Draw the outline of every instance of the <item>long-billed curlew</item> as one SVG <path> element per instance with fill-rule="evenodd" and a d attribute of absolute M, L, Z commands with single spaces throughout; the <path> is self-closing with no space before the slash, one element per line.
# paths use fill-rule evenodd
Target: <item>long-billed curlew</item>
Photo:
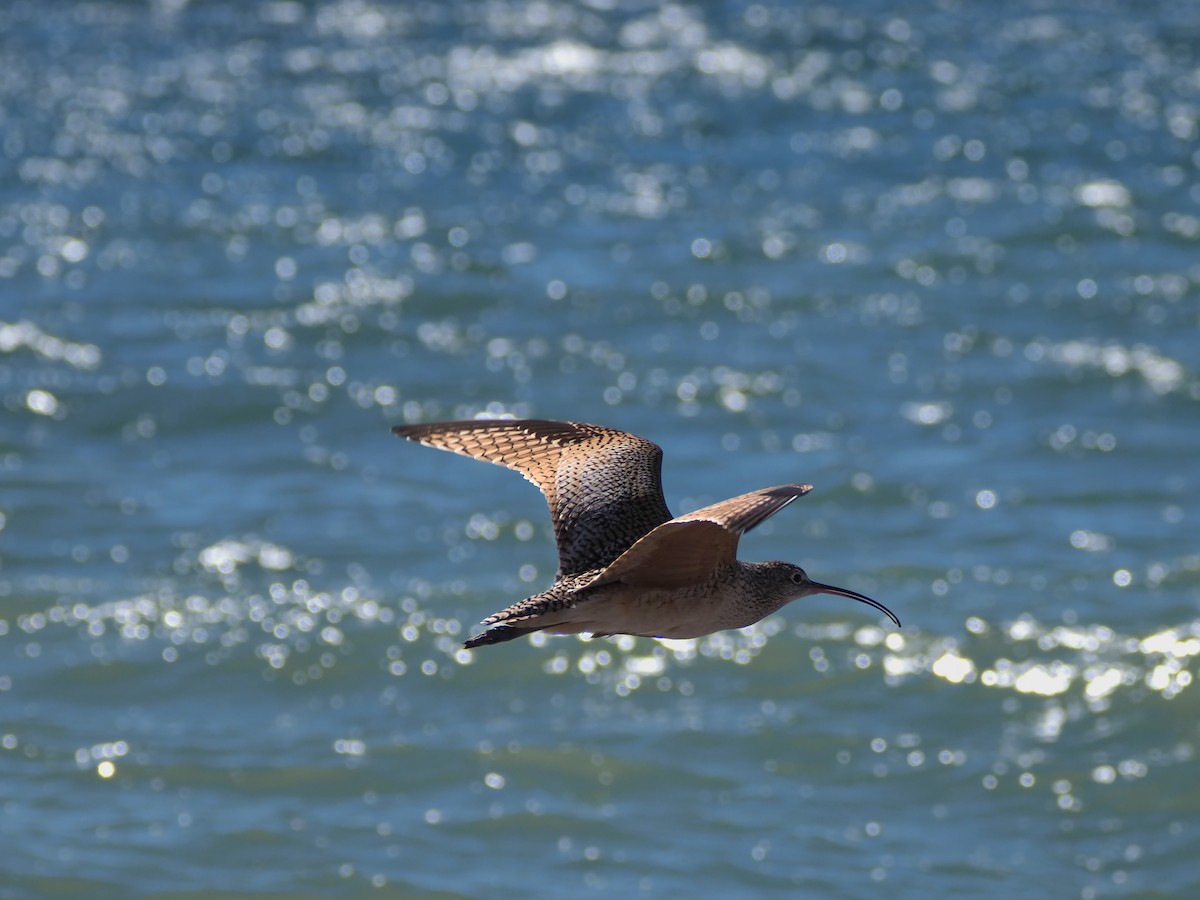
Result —
<path fill-rule="evenodd" d="M 899 619 L 882 604 L 856 592 L 812 581 L 800 567 L 784 562 L 743 562 L 735 558 L 739 537 L 813 488 L 807 484 L 789 484 L 753 491 L 672 519 L 661 488 L 661 447 L 635 435 L 590 424 L 541 420 L 472 420 L 395 427 L 391 431 L 400 437 L 515 469 L 537 486 L 547 498 L 559 554 L 559 570 L 551 588 L 487 617 L 482 623 L 489 629 L 465 642 L 467 648 L 507 641 L 532 632 L 614 634 L 681 639 L 754 624 L 793 600 L 821 592 L 848 597 L 880 610 L 899 626 Z"/>

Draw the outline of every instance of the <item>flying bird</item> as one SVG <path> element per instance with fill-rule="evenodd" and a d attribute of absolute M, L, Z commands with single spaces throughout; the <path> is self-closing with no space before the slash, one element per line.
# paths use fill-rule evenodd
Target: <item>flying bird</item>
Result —
<path fill-rule="evenodd" d="M 662 449 L 655 443 L 631 434 L 591 424 L 533 419 L 457 421 L 393 427 L 393 433 L 409 440 L 514 469 L 539 488 L 547 500 L 557 544 L 559 566 L 555 581 L 547 590 L 512 605 L 482 620 L 487 630 L 464 642 L 467 648 L 499 643 L 542 630 L 555 634 L 588 633 L 598 637 L 619 634 L 675 639 L 691 638 L 754 624 L 794 600 L 821 593 L 848 597 L 879 609 L 900 627 L 899 619 L 883 604 L 854 591 L 813 581 L 801 567 L 785 562 L 742 562 L 735 557 L 740 536 L 812 489 L 810 484 L 788 484 L 751 491 L 673 519 L 665 502 L 661 482 Z"/>

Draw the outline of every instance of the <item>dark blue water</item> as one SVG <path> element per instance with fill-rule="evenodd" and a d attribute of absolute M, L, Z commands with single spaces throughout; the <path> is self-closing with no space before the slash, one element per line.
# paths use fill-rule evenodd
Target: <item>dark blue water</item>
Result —
<path fill-rule="evenodd" d="M 1197 663 L 1200 652 L 1200 343 L 1200 11 L 1194 3 L 793 4 L 225 2 L 98 2 L 0 5 L 0 897 L 719 896 L 1190 896 L 1200 890 Z M 475 416 L 570 418 L 634 431 L 664 446 L 666 498 L 677 514 L 756 487 L 806 480 L 817 489 L 741 542 L 745 559 L 783 558 L 889 604 L 905 623 L 899 631 L 861 604 L 814 596 L 752 628 L 688 642 L 540 637 L 471 652 L 460 645 L 480 618 L 548 585 L 556 563 L 542 499 L 513 473 L 396 441 L 391 424 Z"/>

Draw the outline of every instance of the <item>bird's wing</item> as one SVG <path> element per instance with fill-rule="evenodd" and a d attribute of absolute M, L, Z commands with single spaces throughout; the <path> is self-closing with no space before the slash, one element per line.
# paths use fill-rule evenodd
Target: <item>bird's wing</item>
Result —
<path fill-rule="evenodd" d="M 605 567 L 632 546 L 642 536 L 671 517 L 664 500 L 661 483 L 662 450 L 652 442 L 627 433 L 589 424 L 543 420 L 474 420 L 394 427 L 393 433 L 410 440 L 515 469 L 537 486 L 546 497 L 558 545 L 560 576 Z"/>
<path fill-rule="evenodd" d="M 809 484 L 791 484 L 762 489 L 731 498 L 669 521 L 649 532 L 602 571 L 588 586 L 593 587 L 617 581 L 639 587 L 669 589 L 679 588 L 705 581 L 719 566 L 731 564 L 735 559 L 740 536 L 812 489 Z"/>

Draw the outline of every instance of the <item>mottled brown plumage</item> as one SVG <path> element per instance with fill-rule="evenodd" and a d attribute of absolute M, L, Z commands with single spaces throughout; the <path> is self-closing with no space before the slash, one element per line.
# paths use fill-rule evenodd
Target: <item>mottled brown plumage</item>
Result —
<path fill-rule="evenodd" d="M 473 420 L 394 427 L 393 433 L 411 440 L 517 470 L 538 487 L 547 500 L 559 551 L 559 577 L 576 574 L 600 567 L 615 559 L 648 531 L 671 518 L 661 490 L 662 451 L 656 444 L 625 433 L 593 425 L 543 420 Z"/>
<path fill-rule="evenodd" d="M 787 563 L 742 563 L 735 558 L 739 537 L 813 488 L 808 484 L 792 484 L 752 491 L 672 520 L 660 487 L 662 451 L 656 444 L 627 433 L 588 424 L 542 420 L 474 420 L 394 427 L 397 436 L 515 469 L 536 485 L 546 497 L 558 544 L 559 570 L 553 585 L 546 591 L 515 604 L 482 621 L 490 629 L 466 642 L 467 647 L 498 643 L 541 629 L 557 633 L 630 634 L 681 639 L 752 624 L 794 599 L 814 593 L 832 593 L 856 599 L 883 611 L 899 625 L 899 620 L 881 604 L 855 592 L 814 582 L 799 568 Z"/>

